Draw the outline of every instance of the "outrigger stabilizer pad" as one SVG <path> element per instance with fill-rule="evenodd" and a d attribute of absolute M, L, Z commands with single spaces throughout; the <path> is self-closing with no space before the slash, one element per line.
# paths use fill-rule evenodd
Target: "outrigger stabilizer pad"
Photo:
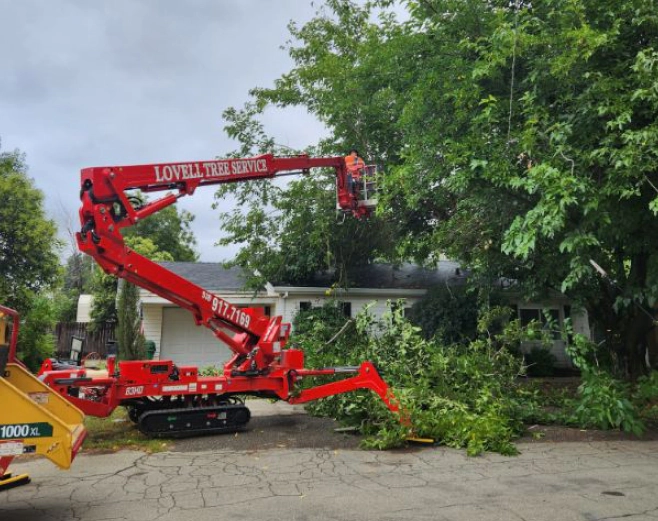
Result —
<path fill-rule="evenodd" d="M 2 491 L 28 484 L 32 481 L 31 480 L 28 474 L 23 474 L 14 476 L 10 473 L 0 476 L 0 491 Z"/>
<path fill-rule="evenodd" d="M 431 438 L 424 438 L 412 436 L 406 438 L 406 441 L 409 442 L 421 444 L 434 444 L 435 440 Z"/>

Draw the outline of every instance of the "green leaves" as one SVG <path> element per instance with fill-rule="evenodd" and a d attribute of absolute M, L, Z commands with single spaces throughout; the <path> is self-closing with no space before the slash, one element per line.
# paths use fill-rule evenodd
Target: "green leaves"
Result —
<path fill-rule="evenodd" d="M 36 295 L 32 300 L 30 309 L 24 317 L 24 322 L 19 330 L 18 349 L 18 357 L 34 372 L 38 371 L 41 364 L 46 358 L 53 356 L 55 349 L 55 339 L 53 332 L 57 319 L 56 303 L 48 295 Z"/>
<path fill-rule="evenodd" d="M 327 343 L 344 324 L 345 319 L 336 314 L 337 308 L 329 306 L 300 314 L 295 323 L 294 338 L 305 350 L 308 365 L 316 367 L 357 364 L 367 358 L 374 362 L 401 402 L 402 408 L 410 413 L 415 435 L 433 438 L 446 445 L 466 448 L 470 456 L 489 450 L 510 454 L 517 452 L 511 442 L 522 427 L 515 417 L 515 379 L 521 370 L 521 361 L 514 357 L 500 344 L 502 337 L 494 334 L 460 346 L 444 344 L 436 338 L 427 340 L 422 337 L 420 329 L 404 319 L 402 302 L 389 303 L 387 312 L 378 321 L 366 310 L 356 317 L 356 330 L 350 328 L 333 342 Z M 363 444 L 367 447 L 382 449 L 401 445 L 409 433 L 382 404 L 380 399 L 371 393 L 350 393 L 329 398 L 309 405 L 312 412 L 337 418 L 348 425 L 358 426 L 368 437 Z M 514 342 L 517 336 L 511 333 L 506 342 Z"/>
<path fill-rule="evenodd" d="M 117 301 L 117 321 L 116 336 L 118 344 L 119 354 L 119 358 L 123 360 L 141 360 L 146 358 L 146 352 L 145 339 L 141 329 L 141 320 L 138 307 L 139 299 L 139 291 L 138 287 L 125 281 L 121 281 L 119 285 Z"/>
<path fill-rule="evenodd" d="M 357 3 L 345 0 L 331 0 L 307 24 L 291 24 L 291 40 L 286 48 L 295 65 L 269 88 L 254 89 L 252 102 L 242 111 L 227 111 L 229 134 L 244 144 L 240 152 L 277 149 L 254 119 L 266 106 L 302 106 L 323 121 L 331 134 L 316 151 L 334 153 L 338 147 L 358 146 L 371 160 L 385 165 L 377 224 L 362 233 L 369 238 L 386 223 L 391 226 L 384 255 L 432 263 L 443 254 L 462 263 L 487 280 L 514 279 L 519 290 L 537 295 L 558 287 L 586 306 L 602 330 L 617 330 L 622 341 L 609 342 L 621 365 L 631 350 L 633 313 L 626 308 L 615 311 L 611 292 L 594 281 L 589 258 L 601 258 L 627 298 L 658 298 L 651 275 L 658 260 L 658 245 L 646 238 L 658 235 L 658 90 L 656 86 L 658 23 L 654 1 L 553 0 L 539 4 L 488 3 L 477 0 L 406 1 L 409 17 L 400 23 L 391 12 L 389 1 Z M 233 239 L 248 244 L 236 262 L 245 265 L 252 259 L 270 259 L 276 274 L 290 265 L 299 277 L 321 264 L 339 266 L 344 243 L 332 239 L 340 233 L 317 213 L 294 209 L 298 222 L 281 217 L 294 206 L 292 198 L 277 208 L 283 193 L 263 187 L 261 204 L 251 201 L 246 220 L 238 212 L 224 219 Z M 294 252 L 293 264 L 282 255 L 285 237 L 296 238 L 285 246 Z M 272 204 L 275 218 L 263 214 Z M 308 193 L 315 194 L 313 185 L 304 185 Z M 340 240 L 352 241 L 348 232 Z M 304 226 L 310 219 L 317 227 Z"/>
<path fill-rule="evenodd" d="M 18 151 L 0 153 L 0 241 L 0 302 L 24 314 L 28 311 L 35 296 L 44 291 L 58 279 L 59 273 L 58 249 L 62 243 L 57 239 L 55 223 L 46 216 L 43 202 L 44 198 L 42 192 L 36 188 L 33 180 L 28 176 L 24 158 Z"/>
<path fill-rule="evenodd" d="M 637 409 L 631 400 L 631 389 L 629 385 L 620 381 L 599 366 L 594 345 L 581 335 L 575 335 L 573 343 L 567 346 L 567 351 L 574 364 L 581 372 L 582 382 L 578 389 L 578 395 L 574 405 L 574 409 L 567 421 L 575 424 L 582 428 L 615 429 L 621 429 L 639 436 L 644 430 L 644 425 L 639 417 Z M 650 385 L 645 387 L 650 390 Z"/>
<path fill-rule="evenodd" d="M 582 427 L 592 427 L 600 429 L 620 429 L 640 436 L 644 430 L 644 424 L 638 417 L 638 412 L 630 400 L 630 391 L 628 386 L 613 378 L 608 374 L 602 371 L 594 370 L 583 372 L 583 382 L 579 388 L 579 395 L 574 415 L 571 420 Z"/>
<path fill-rule="evenodd" d="M 311 174 L 285 179 L 221 185 L 215 195 L 217 208 L 224 197 L 231 196 L 236 199 L 237 205 L 233 210 L 220 213 L 221 227 L 225 234 L 219 241 L 220 245 L 237 244 L 241 246 L 237 256 L 226 264 L 243 266 L 249 274 L 257 271 L 260 275 L 249 278 L 248 285 L 254 288 L 260 287 L 264 281 L 297 284 L 309 281 L 320 271 L 332 271 L 339 285 L 347 284 L 349 268 L 366 264 L 381 256 L 391 257 L 395 247 L 395 227 L 373 217 L 367 220 L 356 220 L 336 213 L 336 178 L 333 169 L 323 170 L 314 169 Z M 292 155 L 289 149 L 275 145 L 274 140 L 267 136 L 258 118 L 264 107 L 260 100 L 246 105 L 242 110 L 231 109 L 225 112 L 227 132 L 241 141 L 241 148 L 229 155 L 269 152 L 279 155 Z M 305 152 L 313 155 L 323 155 L 323 149 L 312 149 Z M 335 149 L 328 152 L 336 155 Z"/>
<path fill-rule="evenodd" d="M 456 343 L 475 338 L 476 334 L 478 314 L 478 294 L 465 286 L 454 287 L 438 286 L 429 290 L 427 294 L 419 301 L 413 305 L 406 315 L 411 322 L 421 327 L 421 333 L 427 340 L 436 336 L 440 340 L 449 344 Z"/>
<path fill-rule="evenodd" d="M 523 432 L 523 422 L 558 423 L 577 426 L 581 428 L 618 429 L 640 435 L 644 427 L 639 413 L 650 414 L 658 397 L 658 373 L 640 380 L 635 390 L 600 368 L 594 345 L 581 335 L 574 335 L 567 352 L 583 376 L 576 396 L 572 398 L 566 388 L 545 396 L 528 390 L 528 382 L 518 380 L 524 371 L 521 358 L 511 354 L 522 341 L 550 342 L 551 332 L 535 321 L 523 328 L 518 321 L 508 322 L 509 310 L 494 308 L 488 313 L 480 314 L 479 337 L 461 344 L 446 344 L 435 337 L 429 340 L 421 338 L 420 331 L 403 318 L 401 303 L 389 303 L 388 312 L 378 321 L 366 310 L 356 317 L 356 329 L 347 324 L 337 305 L 330 304 L 322 308 L 300 313 L 295 322 L 294 340 L 304 348 L 309 366 L 319 367 L 357 364 L 366 358 L 373 361 L 394 391 L 402 409 L 410 415 L 414 435 L 434 439 L 443 445 L 466 449 L 468 455 L 477 455 L 487 450 L 509 455 L 518 453 L 512 441 Z M 358 427 L 366 436 L 364 447 L 385 449 L 402 445 L 409 433 L 372 393 L 360 392 L 335 396 L 307 405 L 312 413 L 337 418 L 344 424 Z M 545 371 L 552 369 L 554 359 L 546 349 L 535 349 L 526 359 Z"/>
<path fill-rule="evenodd" d="M 57 239 L 55 223 L 45 215 L 42 192 L 36 188 L 33 180 L 28 176 L 24 156 L 18 151 L 0 153 L 0 250 L 0 303 L 17 310 L 25 322 L 20 330 L 19 345 L 19 357 L 33 370 L 37 370 L 42 361 L 53 353 L 54 345 L 53 329 L 57 313 L 56 306 L 48 293 L 60 279 L 58 252 L 61 242 Z"/>
<path fill-rule="evenodd" d="M 194 219 L 193 215 L 185 210 L 179 211 L 176 206 L 169 206 L 141 221 L 133 227 L 126 229 L 125 237 L 135 242 L 128 244 L 140 253 L 154 260 L 195 261 L 199 257 L 194 249 L 196 243 L 196 239 L 191 229 L 191 223 Z M 134 247 L 144 240 L 148 240 L 150 244 L 142 242 L 140 246 Z"/>
<path fill-rule="evenodd" d="M 154 261 L 194 261 L 198 257 L 193 247 L 196 243 L 190 224 L 194 217 L 188 212 L 184 210 L 180 212 L 175 206 L 170 206 L 140 222 L 134 227 L 128 228 L 125 234 L 125 244 L 138 253 Z M 93 296 L 92 308 L 90 313 L 93 328 L 103 323 L 117 321 L 117 278 L 104 272 L 97 266 L 92 277 L 90 290 Z M 131 346 L 134 341 L 130 340 Z"/>

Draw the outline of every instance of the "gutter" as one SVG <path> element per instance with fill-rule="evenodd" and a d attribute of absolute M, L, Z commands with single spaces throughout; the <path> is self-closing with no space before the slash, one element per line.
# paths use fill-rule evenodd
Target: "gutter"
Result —
<path fill-rule="evenodd" d="M 343 296 L 361 296 L 384 297 L 398 296 L 401 297 L 421 297 L 425 295 L 427 291 L 426 289 L 409 289 L 403 288 L 399 289 L 393 288 L 352 288 L 348 289 L 338 288 L 316 287 L 301 287 L 279 286 L 273 286 L 273 289 L 279 294 L 285 293 L 286 297 L 294 295 L 322 295 L 327 296 L 331 294 Z"/>

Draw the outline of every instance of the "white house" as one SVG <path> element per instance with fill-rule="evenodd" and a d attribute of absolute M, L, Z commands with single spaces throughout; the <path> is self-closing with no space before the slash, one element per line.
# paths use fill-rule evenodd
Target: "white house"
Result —
<path fill-rule="evenodd" d="M 398 267 L 382 264 L 368 265 L 351 273 L 350 289 L 332 288 L 333 279 L 330 274 L 319 274 L 311 284 L 299 286 L 279 282 L 267 283 L 261 291 L 245 290 L 244 272 L 239 268 L 226 269 L 219 263 L 165 262 L 161 265 L 197 285 L 238 306 L 251 307 L 263 307 L 268 315 L 282 315 L 284 322 L 292 322 L 299 310 L 322 306 L 329 299 L 341 301 L 346 316 L 355 316 L 367 303 L 376 302 L 370 311 L 378 317 L 386 310 L 386 300 L 405 299 L 408 308 L 425 295 L 428 289 L 438 284 L 458 285 L 464 282 L 466 275 L 455 262 L 441 261 L 437 269 L 428 269 L 408 264 Z M 178 363 L 201 366 L 220 366 L 233 355 L 207 328 L 195 324 L 190 312 L 146 290 L 140 290 L 145 337 L 156 344 L 156 357 L 170 359 Z M 560 324 L 568 317 L 572 319 L 576 332 L 590 334 L 586 312 L 575 312 L 565 297 L 557 295 L 545 302 L 539 303 L 513 302 L 523 323 L 542 318 L 542 311 L 547 309 Z M 570 367 L 562 341 L 556 338 L 552 350 L 561 366 Z M 91 301 L 84 294 L 79 300 L 78 321 L 87 322 Z"/>
<path fill-rule="evenodd" d="M 267 283 L 261 292 L 245 290 L 245 279 L 241 268 L 226 269 L 216 263 L 162 262 L 164 267 L 236 305 L 248 307 L 263 307 L 268 315 L 282 315 L 284 322 L 292 322 L 296 314 L 302 309 L 321 306 L 326 301 L 332 299 L 341 302 L 346 315 L 353 317 L 367 304 L 376 301 L 371 311 L 378 317 L 386 310 L 386 300 L 405 299 L 408 307 L 419 300 L 432 285 L 451 279 L 452 284 L 463 277 L 455 263 L 444 262 L 437 271 L 409 265 L 396 269 L 389 265 L 369 265 L 358 271 L 349 290 L 337 288 L 331 289 L 332 281 L 330 276 L 320 276 L 308 286 L 297 286 L 284 283 Z M 191 313 L 150 292 L 143 290 L 139 294 L 142 304 L 144 331 L 146 338 L 156 343 L 156 356 L 198 366 L 221 365 L 233 354 L 206 327 L 196 327 Z"/>

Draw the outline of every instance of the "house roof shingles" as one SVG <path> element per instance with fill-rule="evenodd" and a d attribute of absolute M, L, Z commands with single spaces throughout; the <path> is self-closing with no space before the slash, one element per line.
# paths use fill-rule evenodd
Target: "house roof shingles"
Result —
<path fill-rule="evenodd" d="M 426 289 L 441 283 L 448 282 L 452 284 L 459 283 L 464 277 L 457 263 L 446 261 L 442 261 L 436 269 L 430 269 L 411 264 L 404 264 L 398 267 L 388 264 L 372 264 L 349 269 L 348 278 L 348 287 L 352 288 L 391 289 Z M 308 283 L 301 285 L 305 287 L 329 287 L 336 281 L 335 272 L 318 272 Z M 272 282 L 274 286 L 297 286 L 283 281 Z"/>
<path fill-rule="evenodd" d="M 225 268 L 221 263 L 201 262 L 176 262 L 168 261 L 158 263 L 163 267 L 188 280 L 194 284 L 204 288 L 218 290 L 233 290 L 238 291 L 244 289 L 247 280 L 247 276 L 242 268 L 238 267 Z"/>
<path fill-rule="evenodd" d="M 465 279 L 465 274 L 454 261 L 441 261 L 436 269 L 430 269 L 411 264 L 404 264 L 398 267 L 388 264 L 371 264 L 351 269 L 348 278 L 350 288 L 395 289 L 425 289 L 441 283 L 458 284 Z M 220 263 L 196 262 L 159 262 L 163 267 L 201 287 L 216 290 L 239 291 L 245 288 L 247 276 L 244 270 L 239 267 L 226 268 Z M 270 281 L 276 287 L 330 287 L 336 280 L 334 272 L 318 272 L 311 280 L 304 284 L 294 284 L 284 280 Z"/>

